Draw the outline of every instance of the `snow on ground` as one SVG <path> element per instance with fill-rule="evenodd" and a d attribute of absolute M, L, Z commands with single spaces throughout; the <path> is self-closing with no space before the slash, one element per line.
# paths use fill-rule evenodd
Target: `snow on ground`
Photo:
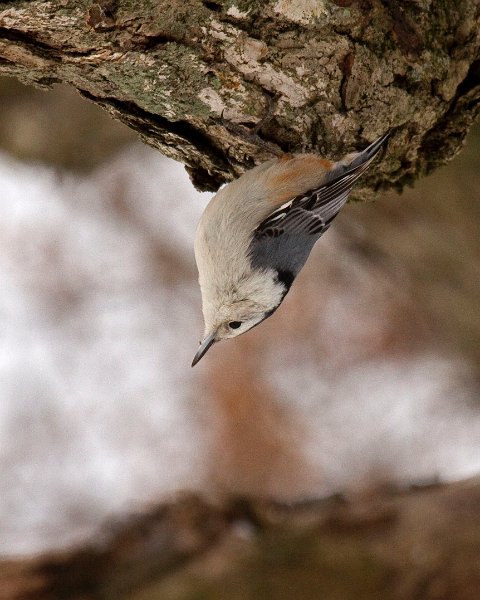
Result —
<path fill-rule="evenodd" d="M 21 166 L 3 156 L 0 165 L 2 234 L 0 244 L 0 380 L 2 400 L 0 404 L 0 552 L 26 552 L 70 541 L 88 530 L 110 513 L 120 510 L 133 501 L 146 501 L 180 488 L 200 485 L 202 438 L 189 415 L 195 412 L 188 366 L 195 348 L 199 318 L 195 318 L 194 291 L 191 281 L 180 281 L 175 287 L 158 285 L 152 275 L 152 242 L 145 243 L 143 229 L 151 228 L 156 236 L 169 236 L 168 243 L 176 252 L 187 255 L 187 230 L 193 231 L 202 204 L 185 182 L 172 188 L 172 174 L 181 175 L 182 167 L 137 150 L 121 157 L 114 167 L 126 179 L 129 190 L 141 197 L 145 220 L 133 223 L 109 210 L 112 195 L 109 169 L 100 172 L 92 182 L 59 176 L 46 168 Z M 155 201 L 161 208 L 180 206 L 179 212 L 154 212 Z M 181 194 L 189 194 L 182 205 Z"/>
<path fill-rule="evenodd" d="M 30 553 L 64 546 L 86 538 L 109 516 L 163 499 L 178 490 L 209 490 L 211 485 L 212 437 L 216 421 L 204 365 L 194 371 L 189 367 L 202 327 L 192 248 L 195 225 L 209 196 L 194 192 L 182 167 L 143 147 L 132 147 L 89 179 L 58 173 L 41 166 L 19 164 L 2 154 L 0 161 L 0 555 Z M 301 494 L 329 493 L 354 485 L 382 470 L 397 480 L 431 477 L 460 478 L 480 471 L 480 410 L 472 403 L 476 393 L 461 365 L 427 351 L 401 361 L 368 358 L 332 375 L 312 361 L 274 363 L 283 353 L 272 350 L 259 367 L 275 391 L 277 400 L 304 428 L 305 436 L 296 441 L 305 465 L 313 474 L 311 486 L 302 487 Z M 287 472 L 279 494 L 293 499 L 298 491 Z M 262 492 L 260 476 L 257 491 Z"/>
<path fill-rule="evenodd" d="M 423 352 L 404 359 L 365 361 L 351 367 L 340 377 L 330 373 L 319 374 L 318 366 L 312 361 L 303 363 L 301 367 L 284 368 L 275 373 L 273 380 L 279 402 L 298 403 L 301 414 L 309 418 L 309 426 L 303 442 L 306 460 L 311 470 L 322 474 L 322 481 L 317 488 L 325 493 L 340 489 L 364 487 L 369 481 L 373 486 L 390 481 L 405 485 L 412 481 L 453 480 L 470 477 L 480 472 L 480 412 L 477 401 L 478 391 L 465 365 Z M 315 380 L 322 385 L 311 385 Z"/>

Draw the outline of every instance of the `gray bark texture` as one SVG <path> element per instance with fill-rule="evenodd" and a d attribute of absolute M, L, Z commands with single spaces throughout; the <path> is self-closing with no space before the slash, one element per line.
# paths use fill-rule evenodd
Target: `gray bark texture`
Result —
<path fill-rule="evenodd" d="M 478 600 L 480 585 L 479 553 L 480 549 L 480 481 L 476 479 L 455 484 L 386 492 L 377 490 L 371 496 L 348 500 L 338 497 L 303 505 L 287 506 L 257 501 L 236 502 L 222 508 L 213 506 L 194 496 L 185 497 L 173 504 L 164 504 L 151 513 L 109 529 L 109 539 L 101 538 L 97 545 L 61 554 L 0 563 L 0 600 L 257 600 L 261 599 L 294 600 Z"/>
<path fill-rule="evenodd" d="M 14 75 L 24 82 L 44 86 L 65 81 L 139 133 L 143 140 L 169 156 L 184 163 L 198 189 L 214 190 L 248 168 L 282 152 L 314 152 L 332 159 L 358 148 L 390 129 L 394 131 L 386 155 L 364 181 L 356 197 L 367 198 L 378 186 L 400 188 L 454 156 L 480 108 L 480 1 L 474 0 L 206 0 L 16 0 L 0 3 L 0 74 Z"/>

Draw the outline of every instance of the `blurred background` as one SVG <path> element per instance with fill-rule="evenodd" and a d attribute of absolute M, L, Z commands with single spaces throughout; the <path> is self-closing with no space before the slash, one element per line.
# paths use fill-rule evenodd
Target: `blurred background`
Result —
<path fill-rule="evenodd" d="M 189 367 L 203 327 L 192 245 L 196 223 L 211 195 L 195 192 L 183 168 L 137 141 L 136 135 L 63 85 L 43 93 L 4 77 L 0 84 L 0 556 L 15 556 L 66 547 L 90 539 L 106 518 L 147 508 L 184 490 L 198 491 L 213 500 L 232 495 L 253 495 L 289 502 L 395 483 L 461 479 L 480 473 L 480 126 L 472 130 L 463 151 L 453 162 L 401 194 L 381 193 L 371 205 L 349 204 L 317 247 L 279 311 L 265 324 L 234 341 L 212 349 L 195 370 Z"/>

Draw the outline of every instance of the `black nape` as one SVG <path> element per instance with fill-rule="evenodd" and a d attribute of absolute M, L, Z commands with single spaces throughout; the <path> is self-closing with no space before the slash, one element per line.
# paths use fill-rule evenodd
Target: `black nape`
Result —
<path fill-rule="evenodd" d="M 286 287 L 286 291 L 288 292 L 295 278 L 295 276 L 292 271 L 286 270 L 277 270 L 277 280 L 281 283 Z"/>

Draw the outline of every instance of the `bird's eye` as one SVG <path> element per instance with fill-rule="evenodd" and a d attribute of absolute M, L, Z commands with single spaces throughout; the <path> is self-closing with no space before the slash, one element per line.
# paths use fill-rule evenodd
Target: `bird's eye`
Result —
<path fill-rule="evenodd" d="M 240 321 L 231 321 L 233 322 L 229 322 L 229 327 L 232 329 L 238 329 L 242 324 L 242 322 Z"/>

